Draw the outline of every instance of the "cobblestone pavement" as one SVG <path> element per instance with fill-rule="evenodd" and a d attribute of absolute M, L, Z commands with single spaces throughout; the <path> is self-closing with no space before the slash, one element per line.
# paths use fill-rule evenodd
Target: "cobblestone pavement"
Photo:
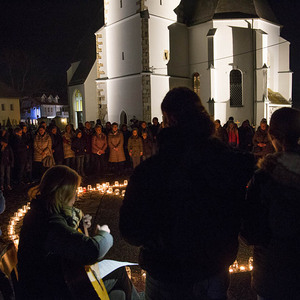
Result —
<path fill-rule="evenodd" d="M 138 248 L 128 245 L 120 236 L 118 228 L 119 210 L 123 200 L 122 196 L 108 195 L 102 196 L 97 191 L 91 192 L 83 193 L 76 202 L 75 206 L 83 210 L 85 214 L 90 214 L 94 217 L 93 222 L 100 225 L 107 224 L 109 227 L 114 238 L 114 245 L 107 254 L 105 258 L 122 261 L 137 262 L 138 254 Z M 20 208 L 28 202 L 27 192 L 30 186 L 21 186 L 11 191 L 5 192 L 6 202 L 6 211 L 0 217 L 0 226 L 3 232 L 2 239 L 8 241 L 7 228 L 10 217 Z M 256 294 L 250 289 L 250 272 L 231 274 L 231 285 L 229 291 L 229 300 L 252 300 L 256 299 Z M 145 281 L 144 272 L 138 265 L 131 268 L 132 280 L 139 292 L 144 291 Z M 252 256 L 252 250 L 241 242 L 238 257 L 239 264 L 247 264 L 249 256 Z M 82 185 L 86 186 L 90 183 L 93 187 L 97 182 L 102 183 L 109 181 L 113 185 L 115 178 L 111 176 L 104 178 L 91 177 L 85 180 Z M 119 178 L 120 183 L 126 178 Z M 21 228 L 18 225 L 17 231 Z M 97 210 L 98 212 L 96 217 Z"/>

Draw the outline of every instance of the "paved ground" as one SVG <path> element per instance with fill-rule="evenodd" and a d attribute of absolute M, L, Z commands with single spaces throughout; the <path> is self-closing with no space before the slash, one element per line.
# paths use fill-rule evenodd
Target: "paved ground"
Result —
<path fill-rule="evenodd" d="M 95 217 L 95 223 L 102 224 L 106 224 L 110 227 L 112 235 L 114 236 L 114 245 L 105 257 L 108 259 L 112 259 L 124 261 L 137 262 L 138 252 L 138 248 L 130 246 L 121 239 L 118 228 L 119 209 L 122 203 L 122 196 L 106 195 L 103 197 L 96 192 L 89 192 L 82 195 L 77 201 L 76 206 L 84 211 L 84 213 L 88 213 Z M 28 200 L 27 195 L 28 186 L 23 186 L 17 188 L 12 191 L 5 193 L 7 207 L 5 212 L 0 217 L 0 225 L 3 232 L 2 239 L 7 240 L 7 226 L 9 219 L 18 208 L 27 203 Z M 231 286 L 229 290 L 229 299 L 234 300 L 252 300 L 256 299 L 256 294 L 250 289 L 250 272 L 231 274 Z M 132 279 L 139 292 L 144 290 L 144 272 L 137 266 L 131 268 Z M 241 243 L 238 258 L 239 264 L 245 264 L 248 262 L 248 258 L 252 255 L 252 250 Z M 100 178 L 91 177 L 93 178 L 88 178 L 83 186 L 89 184 L 94 185 L 98 182 L 103 183 L 107 181 L 113 184 L 116 179 L 112 177 Z M 127 178 L 119 178 L 120 183 Z M 95 216 L 97 209 L 99 214 Z"/>

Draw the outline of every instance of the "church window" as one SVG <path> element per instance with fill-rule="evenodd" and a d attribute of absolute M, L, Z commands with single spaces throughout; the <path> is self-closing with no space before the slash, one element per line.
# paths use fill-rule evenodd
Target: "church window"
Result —
<path fill-rule="evenodd" d="M 163 0 L 160 0 L 160 5 L 163 5 Z"/>
<path fill-rule="evenodd" d="M 208 68 L 214 67 L 214 36 L 216 32 L 217 29 L 215 28 L 211 29 L 210 29 L 207 34 L 208 57 Z"/>
<path fill-rule="evenodd" d="M 10 110 L 13 111 L 14 109 L 14 108 L 13 104 L 10 104 Z"/>
<path fill-rule="evenodd" d="M 82 111 L 82 96 L 79 90 L 76 90 L 74 96 L 75 100 L 74 98 L 76 105 L 76 111 Z"/>
<path fill-rule="evenodd" d="M 2 111 L 5 111 L 5 104 L 1 104 Z"/>
<path fill-rule="evenodd" d="M 193 76 L 193 90 L 199 97 L 200 95 L 200 77 L 199 73 L 194 73 Z"/>
<path fill-rule="evenodd" d="M 242 72 L 239 70 L 235 69 L 230 72 L 230 106 L 233 107 L 238 107 L 243 105 L 242 100 L 243 95 L 242 90 Z"/>
<path fill-rule="evenodd" d="M 126 59 L 125 58 L 125 55 L 123 51 L 122 53 L 122 60 Z"/>

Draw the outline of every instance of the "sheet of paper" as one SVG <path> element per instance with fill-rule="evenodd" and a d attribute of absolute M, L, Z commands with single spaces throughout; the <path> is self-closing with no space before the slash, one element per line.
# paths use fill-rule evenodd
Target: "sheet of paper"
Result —
<path fill-rule="evenodd" d="M 96 273 L 98 278 L 99 274 L 100 274 L 101 278 L 105 277 L 107 275 L 117 269 L 121 267 L 133 265 L 139 265 L 136 263 L 124 262 L 112 260 L 103 260 L 91 266 Z"/>

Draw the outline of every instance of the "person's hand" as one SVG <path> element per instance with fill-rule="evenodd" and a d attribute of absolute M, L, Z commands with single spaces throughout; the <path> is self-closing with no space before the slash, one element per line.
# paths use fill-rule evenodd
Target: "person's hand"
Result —
<path fill-rule="evenodd" d="M 100 231 L 105 231 L 109 233 L 110 233 L 110 229 L 109 229 L 108 225 L 101 225 L 103 226 L 97 225 L 97 233 Z"/>
<path fill-rule="evenodd" d="M 92 216 L 88 214 L 87 214 L 83 216 L 83 221 L 84 227 L 88 228 L 87 229 L 91 227 L 91 224 Z"/>

